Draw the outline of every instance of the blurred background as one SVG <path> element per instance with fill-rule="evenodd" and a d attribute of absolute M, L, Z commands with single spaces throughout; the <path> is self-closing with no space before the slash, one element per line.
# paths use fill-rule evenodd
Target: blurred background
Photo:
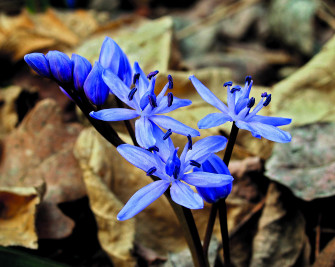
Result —
<path fill-rule="evenodd" d="M 161 198 L 133 219 L 123 222 L 116 221 L 116 214 L 133 193 L 151 181 L 144 174 L 126 163 L 111 146 L 89 127 L 89 123 L 53 82 L 38 76 L 24 63 L 23 56 L 28 53 L 59 50 L 70 55 L 76 53 L 85 57 L 93 64 L 99 57 L 100 47 L 106 35 L 114 39 L 126 53 L 131 63 L 138 61 L 146 73 L 159 69 L 157 91 L 165 85 L 168 73 L 174 77 L 174 94 L 179 97 L 192 99 L 192 106 L 170 113 L 173 117 L 194 128 L 198 120 L 217 110 L 200 99 L 187 77 L 193 74 L 225 102 L 226 93 L 222 85 L 228 80 L 243 86 L 245 76 L 251 75 L 254 82 L 252 95 L 259 101 L 261 92 L 272 93 L 272 103 L 262 111 L 264 115 L 289 117 L 294 120 L 285 129 L 294 136 L 290 144 L 275 144 L 267 140 L 253 138 L 249 132 L 240 131 L 229 168 L 235 179 L 233 191 L 227 200 L 233 266 L 335 266 L 335 223 L 332 213 L 335 202 L 335 146 L 334 142 L 335 98 L 335 2 L 328 0 L 190 0 L 179 1 L 157 0 L 78 0 L 68 1 L 0 0 L 0 260 L 6 266 L 52 266 L 192 266 L 191 259 L 176 219 L 165 198 Z M 211 266 L 222 266 L 220 234 L 216 228 L 210 251 Z M 193 211 L 202 238 L 210 209 L 207 205 L 202 211 Z M 230 125 L 201 131 L 201 137 L 217 134 L 229 136 Z M 125 130 L 121 122 L 113 125 L 124 138 Z M 183 147 L 185 142 L 183 137 L 173 136 L 176 145 Z M 112 95 L 107 107 L 115 105 Z"/>

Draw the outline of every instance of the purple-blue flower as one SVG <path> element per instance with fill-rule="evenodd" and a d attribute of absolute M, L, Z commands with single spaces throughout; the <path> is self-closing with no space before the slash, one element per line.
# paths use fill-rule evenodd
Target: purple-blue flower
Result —
<path fill-rule="evenodd" d="M 85 58 L 81 56 L 76 54 L 72 54 L 71 60 L 73 61 L 73 77 L 74 87 L 78 90 L 83 90 L 84 83 L 86 79 L 92 68 L 92 66 L 90 62 Z"/>
<path fill-rule="evenodd" d="M 128 59 L 126 55 L 114 40 L 113 41 L 110 37 L 106 37 L 102 45 L 100 52 L 99 61 L 104 69 L 108 69 L 119 77 L 129 88 L 132 83 L 132 69 Z"/>
<path fill-rule="evenodd" d="M 246 77 L 245 85 L 243 88 L 239 86 L 232 86 L 232 82 L 228 82 L 223 85 L 227 88 L 227 99 L 228 107 L 221 101 L 194 76 L 190 76 L 191 81 L 201 97 L 207 102 L 221 111 L 220 113 L 213 113 L 208 115 L 199 121 L 198 124 L 199 129 L 205 129 L 221 125 L 229 121 L 234 121 L 238 128 L 247 130 L 251 132 L 253 136 L 259 138 L 263 137 L 272 141 L 283 143 L 290 142 L 291 140 L 291 134 L 276 127 L 291 123 L 291 119 L 289 118 L 262 116 L 257 114 L 262 108 L 270 103 L 271 99 L 271 94 L 263 93 L 261 96 L 262 98 L 256 106 L 251 110 L 255 103 L 255 98 L 249 98 L 250 91 L 253 83 L 250 76 Z"/>
<path fill-rule="evenodd" d="M 46 56 L 47 59 L 49 63 L 51 72 L 54 78 L 60 83 L 71 83 L 73 78 L 72 76 L 73 72 L 73 63 L 69 57 L 64 53 L 59 51 L 49 51 Z"/>
<path fill-rule="evenodd" d="M 31 53 L 24 56 L 24 59 L 29 66 L 36 72 L 40 75 L 44 77 L 51 78 L 51 73 L 49 63 L 47 59 L 44 54 L 40 53 Z"/>
<path fill-rule="evenodd" d="M 214 187 L 197 187 L 198 192 L 206 202 L 210 203 L 214 203 L 223 198 L 226 198 L 230 193 L 231 192 L 233 183 L 232 182 L 232 181 L 224 186 L 212 188 Z M 222 160 L 221 158 L 214 154 L 211 154 L 207 159 L 199 168 L 195 168 L 194 171 L 200 171 L 214 173 L 222 174 L 231 175 L 228 168 Z"/>
<path fill-rule="evenodd" d="M 135 87 L 131 89 L 114 73 L 108 69 L 103 72 L 102 78 L 108 86 L 113 94 L 114 94 L 132 109 L 124 108 L 114 108 L 101 110 L 96 112 L 92 111 L 90 114 L 93 118 L 106 121 L 119 121 L 133 119 L 139 117 L 135 124 L 135 131 L 136 139 L 140 146 L 146 148 L 153 147 L 156 143 L 156 139 L 153 134 L 153 125 L 156 124 L 170 132 L 174 132 L 186 136 L 191 135 L 192 137 L 201 135 L 198 131 L 189 127 L 174 119 L 164 115 L 160 115 L 191 104 L 191 100 L 181 99 L 165 95 L 170 83 L 169 81 L 160 93 L 156 96 L 154 91 L 156 78 L 151 76 L 149 80 L 136 61 L 134 67 L 134 74 L 133 83 Z"/>
<path fill-rule="evenodd" d="M 165 134 L 154 124 L 153 133 L 157 139 L 156 147 L 151 152 L 145 149 L 126 144 L 120 145 L 117 149 L 122 156 L 128 161 L 145 172 L 149 175 L 153 175 L 161 179 L 153 182 L 136 192 L 129 200 L 117 216 L 118 220 L 126 220 L 134 216 L 144 209 L 163 194 L 171 184 L 170 193 L 172 200 L 178 204 L 191 209 L 198 209 L 203 208 L 204 203 L 202 198 L 190 188 L 187 184 L 199 187 L 218 187 L 226 185 L 232 182 L 232 176 L 225 174 L 211 173 L 202 171 L 190 172 L 194 167 L 202 164 L 211 154 L 224 149 L 227 139 L 222 136 L 211 136 L 203 139 L 190 146 L 190 144 L 186 144 L 180 156 L 177 155 L 178 148 L 175 148 L 170 138 L 163 140 Z M 192 147 L 191 151 L 188 147 Z"/>

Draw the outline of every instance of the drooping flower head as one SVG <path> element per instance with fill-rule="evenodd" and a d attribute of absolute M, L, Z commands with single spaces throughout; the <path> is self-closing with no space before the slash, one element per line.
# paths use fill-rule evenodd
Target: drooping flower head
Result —
<path fill-rule="evenodd" d="M 232 182 L 220 187 L 197 187 L 197 192 L 201 195 L 203 199 L 209 203 L 214 203 L 223 198 L 226 198 L 230 193 L 231 192 L 233 183 Z M 206 172 L 222 174 L 231 175 L 228 168 L 222 160 L 221 158 L 214 154 L 211 154 L 207 159 L 205 162 L 203 162 L 199 168 L 195 168 L 194 171 L 202 171 Z"/>
<path fill-rule="evenodd" d="M 271 94 L 264 93 L 260 96 L 262 97 L 258 104 L 254 108 L 255 100 L 253 97 L 249 98 L 250 91 L 253 83 L 250 76 L 246 77 L 245 85 L 243 88 L 237 85 L 234 87 L 232 82 L 227 82 L 223 85 L 227 88 L 227 99 L 228 107 L 221 101 L 194 76 L 190 76 L 190 80 L 199 94 L 205 101 L 214 106 L 222 112 L 220 113 L 213 113 L 208 115 L 198 122 L 198 127 L 201 129 L 205 129 L 221 125 L 228 121 L 234 121 L 238 128 L 247 130 L 251 132 L 253 136 L 259 138 L 263 137 L 272 141 L 283 143 L 290 142 L 292 136 L 288 133 L 276 127 L 291 123 L 291 119 L 287 118 L 263 116 L 257 114 L 261 109 L 269 104 L 271 100 Z"/>
<path fill-rule="evenodd" d="M 154 91 L 157 72 L 150 73 L 147 77 L 135 61 L 133 72 L 134 73 L 133 80 L 134 87 L 131 89 L 114 73 L 108 69 L 104 71 L 102 77 L 112 93 L 131 108 L 118 108 L 106 109 L 89 113 L 93 118 L 106 121 L 118 121 L 127 120 L 139 117 L 135 124 L 135 133 L 137 141 L 141 147 L 148 148 L 156 145 L 156 139 L 153 134 L 153 128 L 155 124 L 167 130 L 168 135 L 173 132 L 187 136 L 191 135 L 192 137 L 200 135 L 198 131 L 193 129 L 170 117 L 166 116 L 160 115 L 191 104 L 191 100 L 181 99 L 173 96 L 172 93 L 165 95 L 168 88 L 171 87 L 172 78 L 169 78 L 167 83 L 160 93 L 156 96 Z"/>
<path fill-rule="evenodd" d="M 178 204 L 191 209 L 198 209 L 203 208 L 203 199 L 186 184 L 193 185 L 199 187 L 220 187 L 231 183 L 233 179 L 230 175 L 202 171 L 190 172 L 195 167 L 199 167 L 211 154 L 224 149 L 227 139 L 222 136 L 212 136 L 202 139 L 194 144 L 187 143 L 184 148 L 180 156 L 178 156 L 178 148 L 175 148 L 170 138 L 165 138 L 165 134 L 155 125 L 153 125 L 153 133 L 157 139 L 156 146 L 151 151 L 141 148 L 126 144 L 118 146 L 117 150 L 125 159 L 137 167 L 145 171 L 147 175 L 153 175 L 161 179 L 153 182 L 136 192 L 125 205 L 118 215 L 118 220 L 126 220 L 134 216 L 145 208 L 163 194 L 171 184 L 170 193 L 172 200 Z"/>

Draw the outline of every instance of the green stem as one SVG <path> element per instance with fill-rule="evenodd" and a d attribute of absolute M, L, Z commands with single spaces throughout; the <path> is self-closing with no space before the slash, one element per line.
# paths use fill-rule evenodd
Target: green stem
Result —
<path fill-rule="evenodd" d="M 230 252 L 228 234 L 226 207 L 225 199 L 222 199 L 216 203 L 212 204 L 210 215 L 207 226 L 204 240 L 204 244 L 203 248 L 206 256 L 208 255 L 208 251 L 209 245 L 213 230 L 215 222 L 217 212 L 218 208 L 220 212 L 219 216 L 220 220 L 221 235 L 225 238 L 222 240 L 223 244 L 224 251 L 225 263 L 228 267 L 230 264 Z M 233 149 L 238 133 L 239 128 L 236 127 L 235 122 L 233 122 L 230 135 L 224 156 L 223 160 L 227 167 L 228 167 L 231 157 Z M 221 221 L 225 219 L 225 222 Z"/>

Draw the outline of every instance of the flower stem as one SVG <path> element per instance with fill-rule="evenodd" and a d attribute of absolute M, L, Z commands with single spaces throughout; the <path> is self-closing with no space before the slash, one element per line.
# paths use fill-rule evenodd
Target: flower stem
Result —
<path fill-rule="evenodd" d="M 209 245 L 213 230 L 215 222 L 217 212 L 218 208 L 220 212 L 219 216 L 221 232 L 224 251 L 225 266 L 230 266 L 230 254 L 228 234 L 226 207 L 225 199 L 222 199 L 216 203 L 212 205 L 210 214 L 206 230 L 204 241 L 203 249 L 207 258 Z M 235 122 L 233 122 L 230 135 L 226 149 L 223 159 L 224 163 L 228 166 L 232 153 L 233 149 L 238 133 L 239 128 L 235 124 Z"/>

